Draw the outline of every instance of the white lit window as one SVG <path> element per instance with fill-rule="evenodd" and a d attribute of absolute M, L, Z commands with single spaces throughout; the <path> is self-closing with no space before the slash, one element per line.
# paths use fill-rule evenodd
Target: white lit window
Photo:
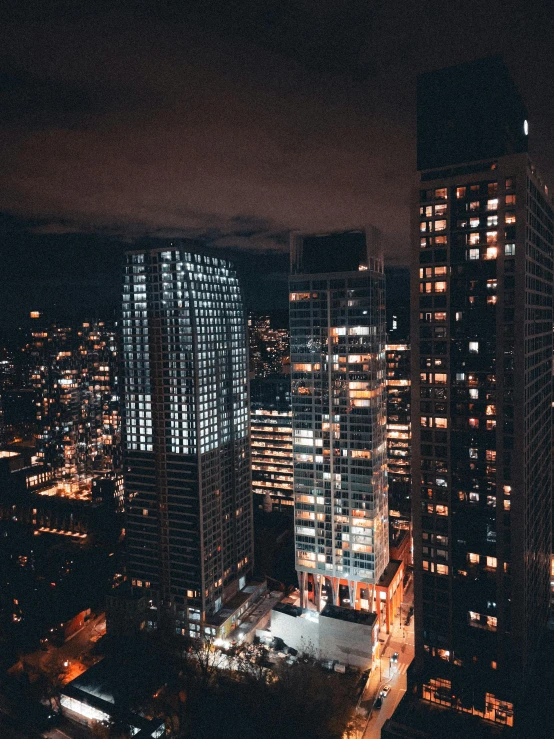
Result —
<path fill-rule="evenodd" d="M 469 260 L 479 260 L 480 256 L 480 252 L 479 248 L 470 248 L 468 254 Z"/>
<path fill-rule="evenodd" d="M 469 344 L 469 349 L 470 353 L 478 353 L 479 351 L 479 342 L 477 341 L 470 341 Z"/>
<path fill-rule="evenodd" d="M 505 255 L 508 256 L 514 256 L 515 254 L 515 243 L 507 243 L 505 246 Z"/>

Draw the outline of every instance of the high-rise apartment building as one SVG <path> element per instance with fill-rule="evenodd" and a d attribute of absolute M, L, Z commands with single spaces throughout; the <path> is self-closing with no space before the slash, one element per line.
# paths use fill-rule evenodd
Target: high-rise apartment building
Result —
<path fill-rule="evenodd" d="M 259 508 L 285 510 L 292 511 L 294 502 L 293 495 L 292 419 L 290 392 L 290 378 L 287 374 L 268 378 L 260 378 L 251 381 L 250 389 L 251 411 L 250 415 L 252 454 L 252 488 L 255 505 Z"/>
<path fill-rule="evenodd" d="M 410 413 L 411 397 L 411 381 L 410 348 L 406 342 L 396 344 L 387 344 L 385 353 L 386 361 L 387 415 L 388 494 L 389 508 L 397 516 L 411 518 L 411 417 Z"/>
<path fill-rule="evenodd" d="M 115 330 L 99 321 L 81 324 L 78 328 L 53 325 L 37 325 L 32 332 L 31 340 L 24 349 L 28 375 L 27 383 L 35 391 L 37 430 L 37 461 L 54 471 L 57 478 L 68 479 L 89 474 L 97 470 L 110 471 L 120 466 L 120 422 L 118 376 L 118 354 Z"/>
<path fill-rule="evenodd" d="M 240 287 L 234 267 L 226 259 L 198 250 L 198 246 L 187 242 L 128 252 L 125 260 L 122 329 L 124 372 L 125 486 L 129 501 L 127 522 L 128 574 L 133 586 L 147 591 L 156 604 L 176 622 L 178 632 L 198 636 L 212 631 L 201 623 L 216 613 L 244 584 L 253 566 L 252 508 L 248 406 L 248 359 L 246 321 Z"/>
<path fill-rule="evenodd" d="M 413 670 L 422 699 L 508 727 L 516 722 L 548 611 L 552 478 L 552 357 L 553 213 L 551 200 L 527 153 L 528 122 L 526 110 L 503 64 L 494 58 L 422 75 L 418 85 L 418 178 L 412 280 L 412 329 L 413 513 L 414 519 L 416 656 Z"/>
<path fill-rule="evenodd" d="M 352 608 L 373 609 L 375 587 L 389 563 L 386 456 L 385 351 L 385 285 L 382 257 L 379 252 L 378 233 L 372 229 L 312 236 L 293 235 L 291 241 L 290 312 L 296 563 L 301 592 L 301 605 L 307 605 L 309 587 L 313 588 L 316 606 L 321 607 L 322 590 L 331 592 L 335 605 L 347 601 Z M 340 586 L 347 588 L 348 598 L 342 599 Z"/>

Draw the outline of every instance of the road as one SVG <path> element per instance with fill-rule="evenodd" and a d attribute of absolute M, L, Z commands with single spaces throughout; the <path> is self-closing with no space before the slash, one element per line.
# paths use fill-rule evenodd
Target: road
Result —
<path fill-rule="evenodd" d="M 53 664 L 54 660 L 61 662 L 68 661 L 68 666 L 63 679 L 64 684 L 75 678 L 91 665 L 95 661 L 88 657 L 91 649 L 94 645 L 94 639 L 105 634 L 105 614 L 101 614 L 87 621 L 81 630 L 71 637 L 60 648 L 49 645 L 47 651 L 39 650 L 24 656 L 24 662 L 27 667 L 38 672 L 49 663 Z"/>
<path fill-rule="evenodd" d="M 403 617 L 396 619 L 390 635 L 380 634 L 380 640 L 384 640 L 379 666 L 374 668 L 364 694 L 362 704 L 371 707 L 381 688 L 386 684 L 392 688 L 383 702 L 381 709 L 372 709 L 363 734 L 363 739 L 380 739 L 381 729 L 386 720 L 391 717 L 407 689 L 407 678 L 406 671 L 414 656 L 414 624 L 413 619 L 408 627 L 404 626 L 405 615 L 413 600 L 412 582 L 410 582 L 404 596 Z M 391 665 L 390 658 L 396 651 L 399 656 L 397 666 Z"/>

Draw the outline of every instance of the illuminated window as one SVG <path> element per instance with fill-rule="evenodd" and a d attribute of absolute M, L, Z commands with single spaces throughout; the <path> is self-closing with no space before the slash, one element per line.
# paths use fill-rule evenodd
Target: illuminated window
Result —
<path fill-rule="evenodd" d="M 464 199 L 466 196 L 466 187 L 457 187 L 456 190 L 456 195 L 457 199 Z"/>
<path fill-rule="evenodd" d="M 516 215 L 513 213 L 506 213 L 505 220 L 506 225 L 516 224 Z"/>
<path fill-rule="evenodd" d="M 447 226 L 447 221 L 445 220 L 436 220 L 435 223 L 435 231 L 441 231 L 446 230 Z"/>
<path fill-rule="evenodd" d="M 449 569 L 447 565 L 441 564 L 436 564 L 436 573 L 439 575 L 448 575 L 449 573 Z"/>
<path fill-rule="evenodd" d="M 496 231 L 487 231 L 486 234 L 486 243 L 489 244 L 496 244 L 497 242 L 498 232 Z"/>
<path fill-rule="evenodd" d="M 477 400 L 479 397 L 479 390 L 475 388 L 470 388 L 469 391 L 469 398 Z"/>
<path fill-rule="evenodd" d="M 498 183 L 496 182 L 490 182 L 492 183 L 488 183 L 488 188 L 487 186 L 488 191 L 488 195 L 491 196 L 496 195 L 498 191 Z"/>
<path fill-rule="evenodd" d="M 440 189 L 436 189 L 434 194 L 436 199 L 447 199 L 447 188 L 438 188 Z"/>
<path fill-rule="evenodd" d="M 468 421 L 470 428 L 479 428 L 479 419 L 475 418 L 469 418 Z"/>
<path fill-rule="evenodd" d="M 479 232 L 475 232 L 468 234 L 468 243 L 471 245 L 478 245 L 480 241 L 480 236 Z"/>
<path fill-rule="evenodd" d="M 444 516 L 448 516 L 448 506 L 440 504 L 436 504 L 436 511 L 437 515 Z"/>
<path fill-rule="evenodd" d="M 445 266 L 437 266 L 434 268 L 434 272 L 435 276 L 439 276 L 448 274 L 447 273 L 447 267 Z"/>
<path fill-rule="evenodd" d="M 437 293 L 441 293 L 446 292 L 447 288 L 447 283 L 442 281 L 437 281 L 435 284 L 435 292 Z"/>
<path fill-rule="evenodd" d="M 478 200 L 477 201 L 473 201 L 469 203 L 469 210 L 472 211 L 479 211 L 480 203 Z"/>
<path fill-rule="evenodd" d="M 438 384 L 446 384 L 447 380 L 447 374 L 443 373 L 436 373 L 434 379 L 435 383 Z"/>
<path fill-rule="evenodd" d="M 435 427 L 438 428 L 447 428 L 448 423 L 447 418 L 443 417 L 436 417 L 435 420 Z"/>
<path fill-rule="evenodd" d="M 495 199 L 489 199 L 487 202 L 487 210 L 497 210 L 498 208 L 498 198 L 493 198 Z"/>
<path fill-rule="evenodd" d="M 492 215 L 487 217 L 487 227 L 494 227 L 498 225 L 498 216 L 496 215 Z"/>
<path fill-rule="evenodd" d="M 497 558 L 492 556 L 487 556 L 486 559 L 487 567 L 492 569 L 496 569 L 497 565 Z"/>
<path fill-rule="evenodd" d="M 515 206 L 516 202 L 516 195 L 514 194 L 507 194 L 505 199 L 506 205 L 507 206 Z"/>
<path fill-rule="evenodd" d="M 479 248 L 473 248 L 468 250 L 468 256 L 469 260 L 479 260 L 480 256 L 480 252 Z"/>
<path fill-rule="evenodd" d="M 508 256 L 515 256 L 515 243 L 507 243 L 505 246 L 505 255 Z"/>
<path fill-rule="evenodd" d="M 480 224 L 480 219 L 477 217 L 472 217 L 469 222 L 470 228 L 478 228 Z"/>
<path fill-rule="evenodd" d="M 479 564 L 480 560 L 480 555 L 476 553 L 468 553 L 468 559 L 471 564 Z"/>
<path fill-rule="evenodd" d="M 448 207 L 446 203 L 442 204 L 439 204 L 435 206 L 435 216 L 445 216 L 447 211 L 447 207 Z"/>
<path fill-rule="evenodd" d="M 489 260 L 493 260 L 497 258 L 498 252 L 498 251 L 497 247 L 487 247 L 485 255 L 485 259 Z"/>
<path fill-rule="evenodd" d="M 469 352 L 472 353 L 478 353 L 479 351 L 479 342 L 477 341 L 470 341 L 469 344 Z"/>
<path fill-rule="evenodd" d="M 446 321 L 446 312 L 435 312 L 434 317 L 435 321 L 439 322 Z"/>
<path fill-rule="evenodd" d="M 478 449 L 476 448 L 469 448 L 469 458 L 472 459 L 478 459 Z"/>

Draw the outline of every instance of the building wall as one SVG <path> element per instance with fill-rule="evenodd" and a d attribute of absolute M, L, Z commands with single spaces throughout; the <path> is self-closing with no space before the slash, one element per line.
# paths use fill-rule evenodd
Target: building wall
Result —
<path fill-rule="evenodd" d="M 336 660 L 343 664 L 356 667 L 363 670 L 371 667 L 373 642 L 372 627 L 360 624 L 346 622 L 339 619 L 331 618 L 320 615 L 319 631 L 321 659 Z"/>
<path fill-rule="evenodd" d="M 388 484 L 389 509 L 409 518 L 411 510 L 411 418 L 410 414 L 411 396 L 410 346 L 404 342 L 397 344 L 388 344 L 386 350 L 387 428 Z"/>

